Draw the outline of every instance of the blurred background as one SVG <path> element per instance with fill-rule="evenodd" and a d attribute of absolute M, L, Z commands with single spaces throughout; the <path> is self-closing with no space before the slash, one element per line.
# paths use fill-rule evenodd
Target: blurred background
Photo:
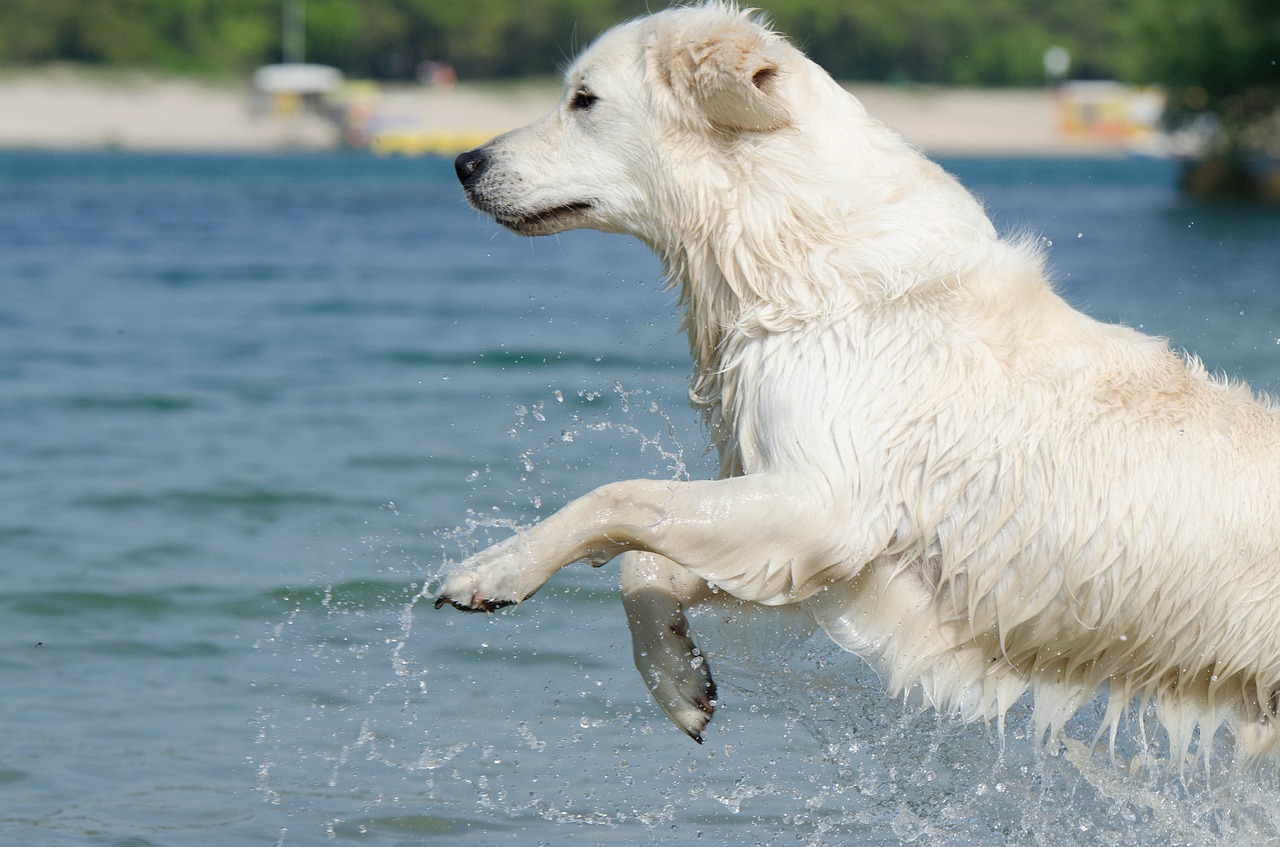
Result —
<path fill-rule="evenodd" d="M 586 231 L 522 240 L 467 208 L 451 164 L 455 152 L 547 112 L 561 95 L 557 72 L 604 27 L 663 4 L 634 0 L 0 0 L 0 717 L 0 843 L 46 847 L 597 845 L 1231 847 L 1280 843 L 1280 791 L 1273 777 L 1230 769 L 1221 734 L 1206 763 L 1170 762 L 1150 710 L 1134 704 L 1114 755 L 1089 751 L 1106 699 L 1088 704 L 1058 744 L 1038 745 L 1023 702 L 997 733 L 890 699 L 866 665 L 784 620 L 704 613 L 691 623 L 719 684 L 718 713 L 700 747 L 666 722 L 635 671 L 613 568 L 568 568 L 532 600 L 490 618 L 430 609 L 441 568 L 601 483 L 624 478 L 686 479 L 714 474 L 704 431 L 687 403 L 688 349 L 657 261 L 635 240 Z M 1280 208 L 1276 178 L 1276 0 L 780 0 L 762 4 L 777 26 L 980 198 L 1000 231 L 1040 238 L 1057 291 L 1091 316 L 1134 326 L 1202 356 L 1209 369 L 1274 394 L 1280 389 Z"/>
<path fill-rule="evenodd" d="M 549 108 L 557 93 L 552 80 L 577 51 L 609 25 L 656 8 L 642 0 L 231 0 L 9 0 L 0 7 L 0 145 L 152 148 L 371 147 L 378 153 L 452 152 Z M 941 0 L 898 1 L 777 0 L 763 6 L 768 18 L 838 79 L 847 81 L 880 115 L 914 141 L 935 152 L 1140 152 L 1195 161 L 1211 157 L 1215 166 L 1186 176 L 1187 187 L 1202 193 L 1278 196 L 1280 18 L 1271 0 Z M 256 93 L 251 108 L 226 98 L 251 82 Z M 307 120 L 306 112 L 327 118 L 331 125 Z"/>

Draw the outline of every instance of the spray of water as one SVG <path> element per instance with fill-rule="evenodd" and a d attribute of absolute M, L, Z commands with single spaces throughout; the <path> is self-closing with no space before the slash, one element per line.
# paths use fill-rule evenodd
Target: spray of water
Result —
<path fill-rule="evenodd" d="M 461 527 L 430 539 L 369 536 L 365 554 L 410 588 L 338 586 L 292 599 L 293 608 L 258 645 L 272 664 L 258 720 L 257 786 L 265 801 L 289 813 L 279 844 L 298 832 L 426 842 L 477 832 L 508 833 L 538 822 L 563 827 L 563 840 L 600 840 L 585 830 L 616 832 L 616 843 L 684 844 L 706 833 L 714 843 L 741 840 L 763 845 L 1094 845 L 1218 847 L 1280 843 L 1280 790 L 1274 774 L 1242 769 L 1219 755 L 1191 763 L 1171 762 L 1150 713 L 1132 708 L 1114 751 L 1089 746 L 1105 706 L 1096 701 L 1068 724 L 1065 737 L 1043 745 L 1024 702 L 1010 711 L 1003 734 L 987 724 L 967 725 L 886 696 L 873 671 L 817 634 L 794 612 L 753 613 L 715 606 L 694 613 L 691 624 L 716 673 L 723 701 L 707 745 L 692 751 L 646 701 L 635 678 L 620 679 L 597 659 L 603 650 L 626 650 L 621 611 L 612 582 L 593 572 L 577 583 L 568 571 L 534 615 L 516 611 L 467 629 L 467 651 L 440 652 L 439 628 L 463 625 L 458 617 L 423 613 L 438 573 L 424 584 L 411 582 L 415 571 L 446 547 L 455 561 L 559 506 L 583 485 L 638 473 L 686 480 L 691 473 L 680 429 L 648 391 L 614 386 L 611 391 L 552 391 L 548 398 L 516 407 L 510 431 L 520 454 L 514 475 L 485 466 L 469 478 L 478 492 L 509 491 L 503 503 L 478 506 Z M 498 683 L 515 666 L 545 666 L 546 688 L 511 701 Z M 296 690 L 325 675 L 333 682 L 322 695 Z M 472 726 L 478 735 L 461 738 L 439 729 L 442 724 Z M 581 640 L 584 625 L 601 634 Z"/>
<path fill-rule="evenodd" d="M 871 669 L 818 636 L 781 652 L 762 650 L 759 641 L 734 635 L 703 639 L 719 670 L 720 684 L 752 700 L 777 704 L 818 743 L 828 773 L 815 795 L 795 799 L 829 811 L 813 824 L 815 845 L 841 843 L 833 831 L 870 826 L 903 844 L 1094 845 L 1218 847 L 1280 843 L 1280 789 L 1272 773 L 1239 767 L 1224 751 L 1192 766 L 1167 760 L 1168 739 L 1147 733 L 1156 723 L 1151 712 L 1135 711 L 1118 741 L 1116 752 L 1088 745 L 1106 709 L 1101 697 L 1068 724 L 1066 736 L 1043 745 L 1037 737 L 1028 701 L 1010 711 L 1003 736 L 988 724 L 966 725 L 909 703 L 889 701 Z M 715 619 L 705 631 L 716 634 Z"/>

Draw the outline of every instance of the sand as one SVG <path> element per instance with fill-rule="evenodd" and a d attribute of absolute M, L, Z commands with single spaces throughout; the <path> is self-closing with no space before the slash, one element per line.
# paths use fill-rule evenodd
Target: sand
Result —
<path fill-rule="evenodd" d="M 79 150 L 108 148 L 143 151 L 235 152 L 330 149 L 341 143 L 340 132 L 333 122 L 312 113 L 276 114 L 269 108 L 255 108 L 249 86 L 135 76 L 94 76 L 63 68 L 0 75 L 0 148 Z M 872 112 L 932 155 L 1066 155 L 1117 153 L 1114 144 L 1066 139 L 1059 129 L 1059 110 L 1050 89 L 990 90 L 910 88 L 855 84 L 848 86 Z M 449 138 L 482 138 L 528 122 L 552 109 L 560 94 L 556 84 L 465 84 L 449 89 L 405 87 L 380 90 L 372 107 L 387 123 Z"/>
<path fill-rule="evenodd" d="M 287 117 L 252 115 L 249 86 L 220 86 L 185 80 L 165 80 L 134 76 L 94 78 L 71 71 L 57 70 L 50 72 L 0 76 L 0 147 L 75 150 L 114 148 L 145 151 L 264 151 L 296 148 L 317 149 L 334 146 L 338 140 L 337 129 L 329 122 L 312 114 Z"/>

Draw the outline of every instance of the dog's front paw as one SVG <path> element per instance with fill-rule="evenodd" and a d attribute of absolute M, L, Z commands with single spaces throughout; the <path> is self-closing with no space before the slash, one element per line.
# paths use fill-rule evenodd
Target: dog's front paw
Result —
<path fill-rule="evenodd" d="M 478 590 L 460 589 L 456 587 L 449 587 L 447 582 L 434 602 L 434 608 L 439 609 L 447 604 L 459 610 L 467 612 L 480 612 L 491 613 L 501 608 L 515 604 L 520 601 L 487 597 Z"/>
<path fill-rule="evenodd" d="M 648 621 L 642 626 L 633 628 L 634 654 L 637 668 L 658 705 L 673 723 L 698 743 L 703 741 L 702 732 L 710 721 L 716 706 L 716 687 L 707 661 L 688 633 L 688 624 L 683 612 L 666 621 Z"/>
<path fill-rule="evenodd" d="M 462 611 L 490 613 L 500 608 L 516 604 L 528 598 L 540 587 L 543 581 L 532 567 L 521 566 L 522 559 L 518 536 L 486 549 L 461 564 L 458 569 L 447 577 L 440 588 L 434 607 L 438 609 L 447 604 Z"/>

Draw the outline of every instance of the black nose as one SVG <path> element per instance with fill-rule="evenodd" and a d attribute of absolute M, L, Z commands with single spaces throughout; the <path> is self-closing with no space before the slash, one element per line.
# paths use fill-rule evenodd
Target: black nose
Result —
<path fill-rule="evenodd" d="M 465 187 L 481 177 L 486 168 L 488 163 L 488 158 L 482 147 L 459 154 L 455 160 L 455 170 L 459 180 Z"/>

